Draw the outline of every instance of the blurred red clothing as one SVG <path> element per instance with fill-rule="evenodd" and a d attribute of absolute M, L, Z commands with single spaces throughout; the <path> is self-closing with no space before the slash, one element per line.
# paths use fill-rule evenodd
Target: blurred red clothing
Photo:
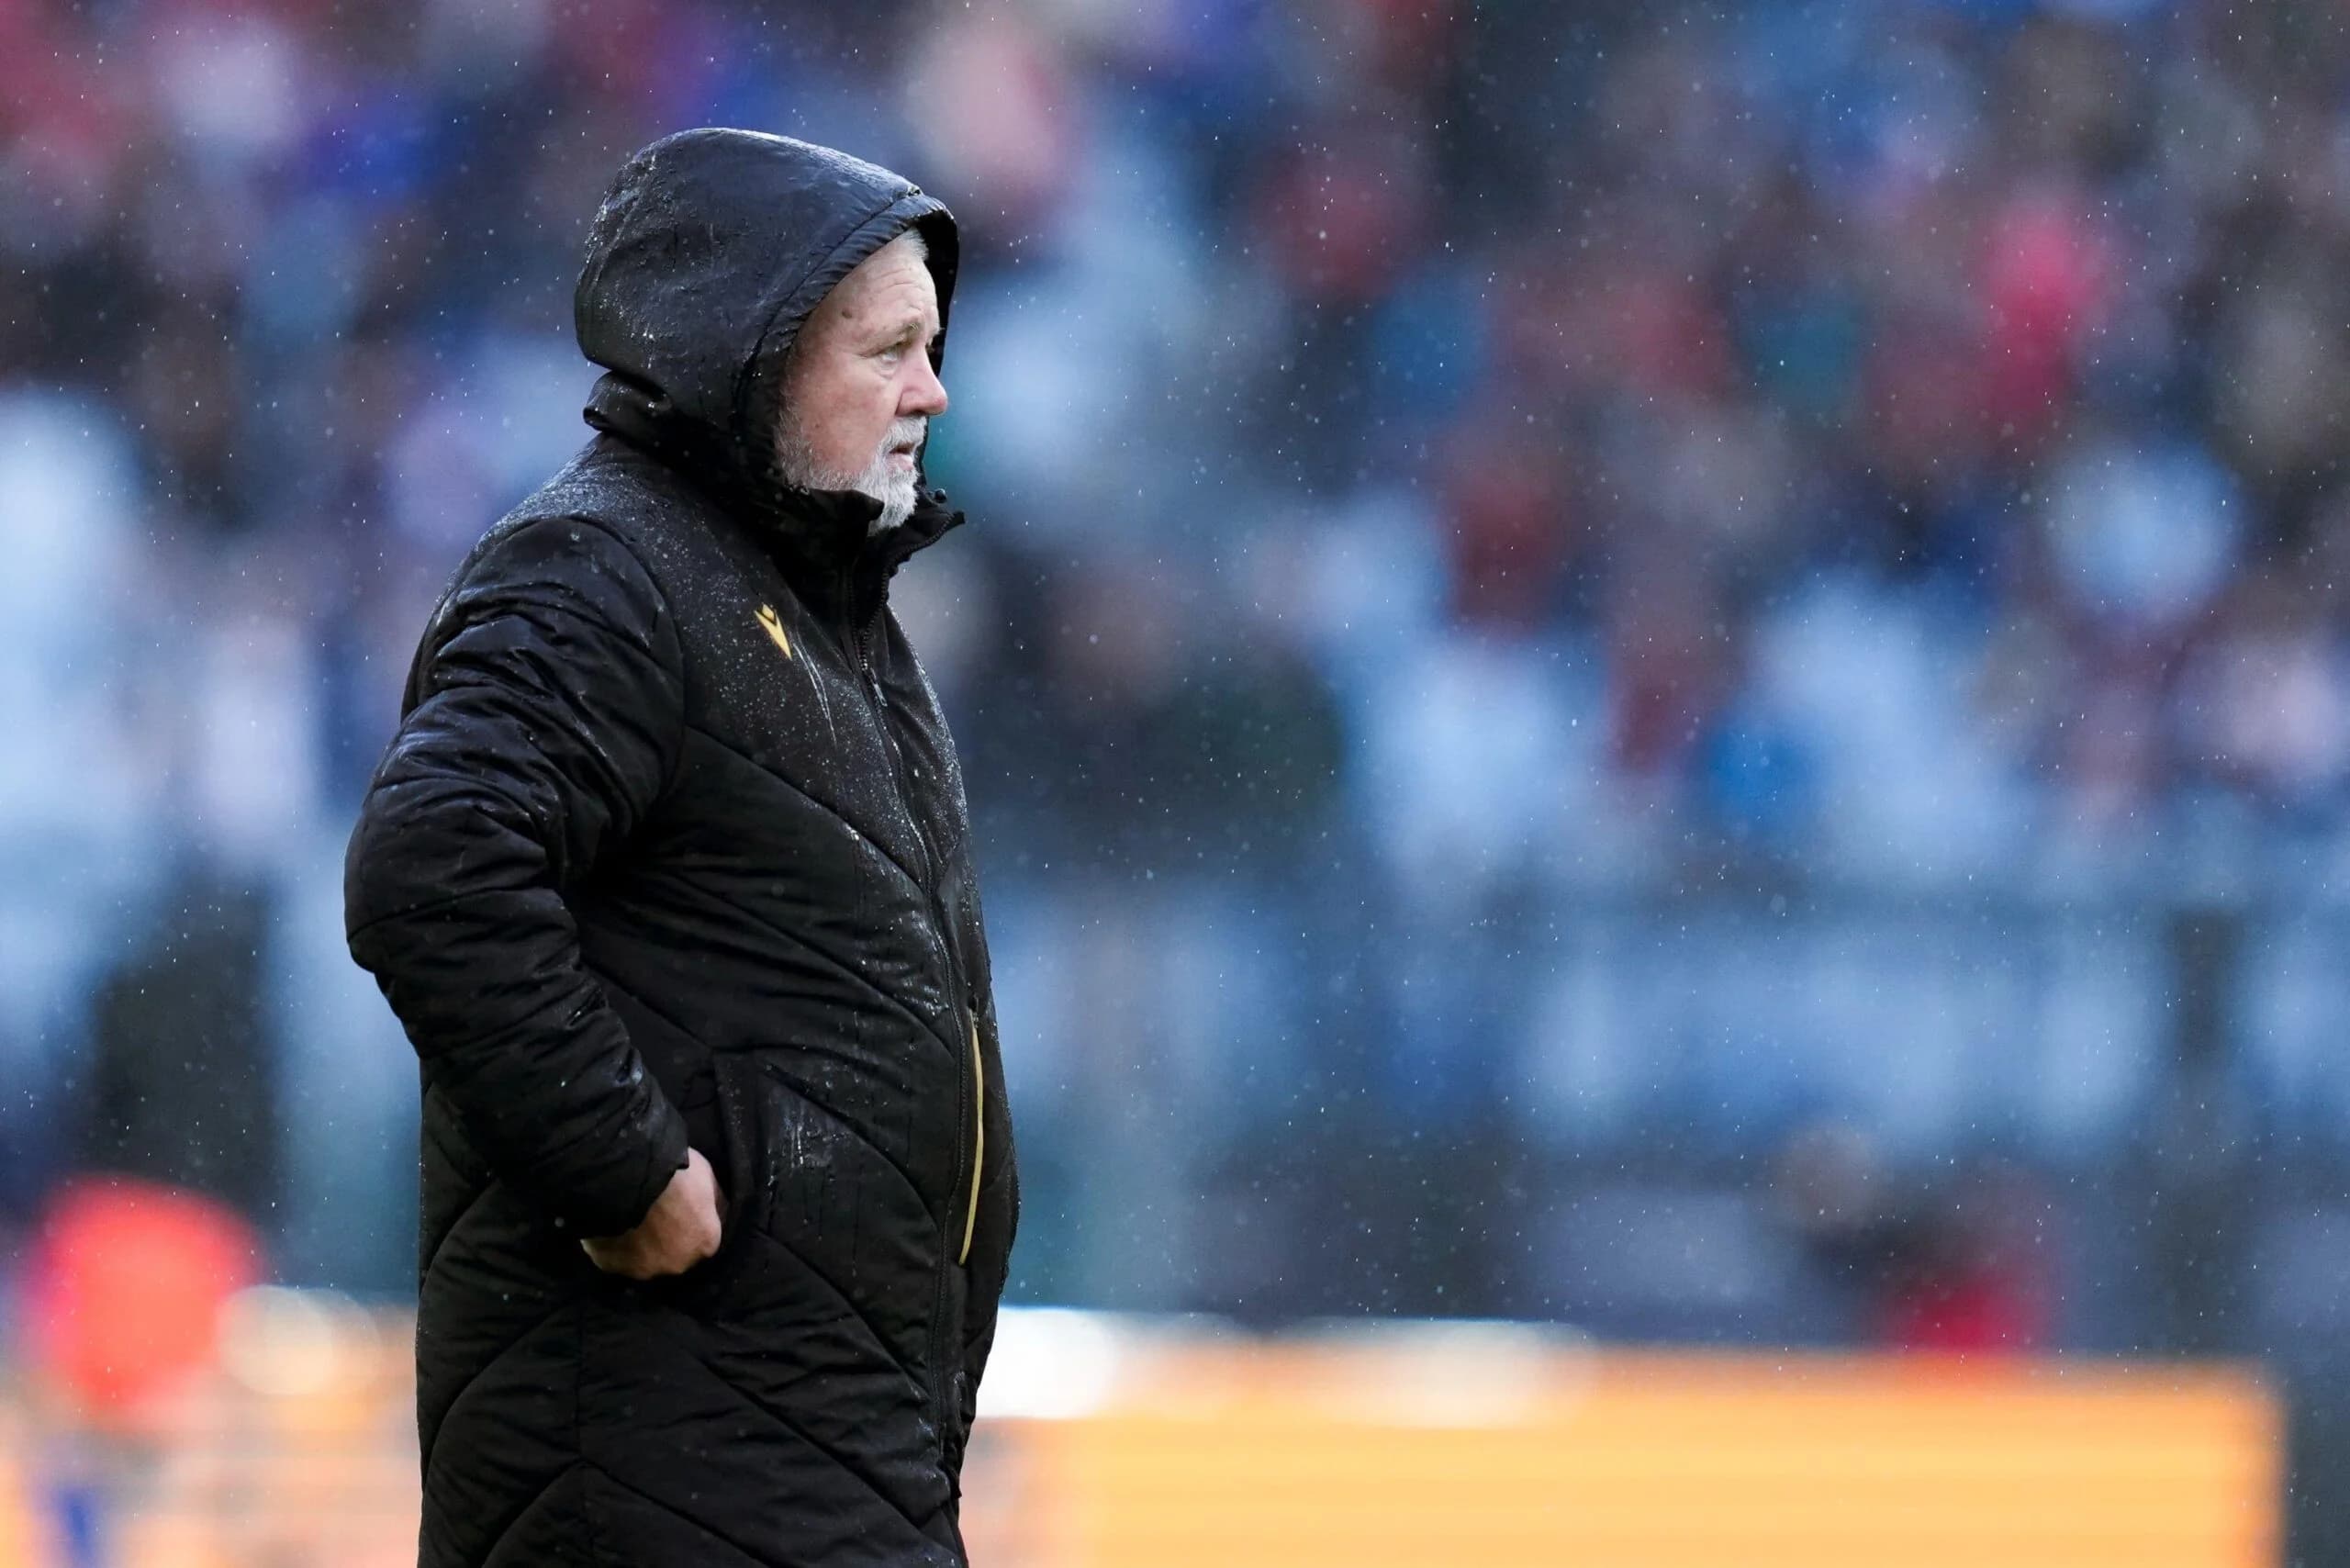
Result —
<path fill-rule="evenodd" d="M 229 1296 L 258 1281 L 262 1273 L 260 1238 L 234 1211 L 207 1197 L 133 1179 L 97 1175 L 74 1180 L 62 1190 L 37 1236 L 26 1277 L 26 1316 L 34 1361 L 74 1392 L 94 1417 L 120 1416 L 210 1360 L 219 1309 Z"/>
<path fill-rule="evenodd" d="M 1875 1338 L 1887 1348 L 1908 1351 L 2020 1353 L 2040 1348 L 2047 1338 L 2050 1316 L 2044 1294 L 2028 1272 L 1989 1261 L 1928 1271 L 1904 1278 L 1889 1290 L 1881 1308 Z"/>

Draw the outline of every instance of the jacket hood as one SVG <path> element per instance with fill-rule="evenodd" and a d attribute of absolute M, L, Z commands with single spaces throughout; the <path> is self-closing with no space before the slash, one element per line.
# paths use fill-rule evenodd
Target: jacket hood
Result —
<path fill-rule="evenodd" d="M 786 137 L 729 129 L 700 129 L 670 135 L 636 152 L 621 169 L 596 215 L 575 297 L 576 333 L 585 356 L 605 369 L 584 412 L 588 423 L 639 445 L 755 517 L 785 522 L 787 532 L 846 536 L 789 540 L 794 546 L 857 549 L 878 503 L 852 492 L 805 492 L 786 487 L 775 464 L 784 363 L 800 329 L 817 305 L 856 266 L 909 229 L 923 233 L 938 297 L 941 328 L 929 351 L 940 365 L 959 251 L 956 222 L 946 206 L 895 173 L 834 150 Z M 920 514 L 906 526 L 934 538 L 946 521 Z M 925 490 L 925 511 L 937 512 L 944 498 Z"/>

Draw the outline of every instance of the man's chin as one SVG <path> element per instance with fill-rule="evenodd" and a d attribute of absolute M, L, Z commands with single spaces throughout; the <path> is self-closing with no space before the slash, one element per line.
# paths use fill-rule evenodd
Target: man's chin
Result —
<path fill-rule="evenodd" d="M 795 461 L 787 454 L 779 466 L 786 482 L 799 488 L 816 491 L 845 490 L 862 494 L 879 502 L 881 510 L 870 526 L 869 534 L 878 535 L 908 521 L 918 501 L 918 475 L 879 472 L 887 459 L 885 455 L 864 473 L 845 480 L 837 480 L 820 468 Z"/>
<path fill-rule="evenodd" d="M 909 520 L 916 503 L 915 488 L 912 484 L 893 486 L 877 498 L 881 503 L 881 510 L 870 525 L 869 534 L 877 536 L 901 525 Z"/>

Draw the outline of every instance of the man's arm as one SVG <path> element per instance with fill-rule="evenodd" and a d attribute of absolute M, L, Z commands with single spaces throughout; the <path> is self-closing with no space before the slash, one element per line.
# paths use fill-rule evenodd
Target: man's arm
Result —
<path fill-rule="evenodd" d="M 526 524 L 479 555 L 448 602 L 415 678 L 415 702 L 372 782 L 346 857 L 346 925 L 353 958 L 375 976 L 437 1088 L 456 1106 L 468 1137 L 494 1169 L 578 1237 L 618 1236 L 643 1222 L 687 1161 L 686 1128 L 585 968 L 565 892 L 633 832 L 663 789 L 682 742 L 682 651 L 658 589 L 631 552 L 602 528 L 560 518 Z"/>

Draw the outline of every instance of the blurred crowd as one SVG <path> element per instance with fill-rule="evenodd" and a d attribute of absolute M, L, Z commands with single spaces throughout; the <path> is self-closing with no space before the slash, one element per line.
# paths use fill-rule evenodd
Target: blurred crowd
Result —
<path fill-rule="evenodd" d="M 1628 1296 L 1592 1273 L 1695 1247 L 1709 1331 L 1938 1334 L 1914 1260 L 1982 1251 L 1981 1192 L 2012 1218 L 2024 1170 L 2123 1161 L 2172 1062 L 2158 915 L 2166 898 L 2325 897 L 2350 869 L 2350 40 L 2328 8 L 2150 0 L 1768 0 L 1572 6 L 1442 0 L 1038 0 L 773 6 L 713 0 L 15 0 L 0 34 L 0 1204 L 21 1216 L 71 1168 L 122 1169 L 215 1191 L 264 1223 L 287 1271 L 397 1291 L 408 1262 L 413 1062 L 340 940 L 339 853 L 427 609 L 471 538 L 585 439 L 569 297 L 588 220 L 622 156 L 669 129 L 722 122 L 807 136 L 902 170 L 957 208 L 966 241 L 931 471 L 974 522 L 900 577 L 898 603 L 957 724 L 980 832 L 1031 1204 L 1016 1292 L 1120 1305 L 1564 1312 Z M 1697 1182 L 1805 1193 L 1828 1147 L 1841 1170 L 1990 1160 L 1837 1233 L 1942 1237 L 1871 1252 L 1892 1294 L 1856 1306 L 1816 1213 L 1766 1196 L 1735 1216 L 1654 1193 Z M 2350 1095 L 2322 1048 L 2339 991 L 2322 935 L 2270 949 L 2248 1015 L 2274 1061 L 2241 1092 L 2338 1122 Z M 1976 1315 L 2015 1342 L 2094 1333 L 2048 1303 L 2086 1253 L 2011 1268 Z M 1593 1204 L 1550 1201 L 1630 1148 L 1646 1253 Z M 1734 1282 L 1810 1270 L 1827 1307 L 1765 1314 Z"/>

